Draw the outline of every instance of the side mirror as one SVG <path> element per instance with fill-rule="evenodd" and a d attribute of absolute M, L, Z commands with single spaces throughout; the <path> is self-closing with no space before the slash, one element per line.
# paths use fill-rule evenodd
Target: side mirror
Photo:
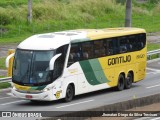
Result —
<path fill-rule="evenodd" d="M 54 65 L 57 58 L 61 56 L 61 53 L 56 55 L 50 60 L 49 66 L 49 70 L 54 70 Z"/>
<path fill-rule="evenodd" d="M 9 60 L 13 57 L 15 53 L 13 53 L 9 55 L 6 59 L 6 66 L 8 69 L 9 65 Z"/>

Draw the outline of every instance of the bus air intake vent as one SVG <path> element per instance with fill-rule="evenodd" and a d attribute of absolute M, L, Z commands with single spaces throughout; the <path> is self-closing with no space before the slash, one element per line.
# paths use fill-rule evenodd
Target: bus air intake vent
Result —
<path fill-rule="evenodd" d="M 54 36 L 52 35 L 40 35 L 39 38 L 54 38 Z"/>

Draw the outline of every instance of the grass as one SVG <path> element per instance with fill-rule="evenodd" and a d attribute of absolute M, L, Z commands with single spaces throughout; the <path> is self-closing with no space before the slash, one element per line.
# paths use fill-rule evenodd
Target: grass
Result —
<path fill-rule="evenodd" d="M 5 59 L 7 58 L 3 57 L 5 58 L 0 58 L 0 69 L 6 69 L 5 63 Z"/>
<path fill-rule="evenodd" d="M 101 2 L 98 0 L 33 0 L 33 20 L 32 24 L 27 24 L 27 1 L 17 0 L 1 0 L 0 3 L 1 7 L 0 8 L 0 32 L 0 44 L 7 43 L 18 43 L 30 36 L 34 34 L 41 33 L 59 31 L 71 29 L 88 28 L 95 28 L 116 27 L 120 27 L 124 26 L 125 8 L 124 4 L 125 0 L 121 0 L 120 2 L 113 0 L 101 0 Z M 160 15 L 155 12 L 160 10 L 160 4 L 148 3 L 143 4 L 139 4 L 134 1 L 133 4 L 133 14 L 132 27 L 138 27 L 146 29 L 147 32 L 153 32 L 160 31 L 160 19 Z"/>
<path fill-rule="evenodd" d="M 149 51 L 153 50 L 160 49 L 160 44 L 148 44 L 147 47 L 148 52 Z"/>
<path fill-rule="evenodd" d="M 3 7 L 11 6 L 16 7 L 18 7 L 20 5 L 26 5 L 28 2 L 28 0 L 1 0 L 0 2 L 0 6 Z M 35 3 L 41 2 L 41 0 L 33 0 L 34 4 Z"/>
<path fill-rule="evenodd" d="M 0 89 L 3 89 L 11 87 L 11 84 L 7 82 L 2 82 L 4 83 L 0 83 Z"/>
<path fill-rule="evenodd" d="M 0 76 L 0 78 L 4 78 L 6 76 Z"/>

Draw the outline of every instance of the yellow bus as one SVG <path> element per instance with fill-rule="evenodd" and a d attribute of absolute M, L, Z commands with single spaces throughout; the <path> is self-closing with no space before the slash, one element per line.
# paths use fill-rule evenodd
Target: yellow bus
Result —
<path fill-rule="evenodd" d="M 49 101 L 56 100 L 64 98 L 66 102 L 67 101 L 71 101 L 75 95 L 77 95 L 90 92 L 108 88 L 115 87 L 119 90 L 127 89 L 131 88 L 133 82 L 137 82 L 144 79 L 146 74 L 146 54 L 147 50 L 146 43 L 146 33 L 144 29 L 136 28 L 107 28 L 103 29 L 85 29 L 71 30 L 51 33 L 34 35 L 28 38 L 18 45 L 14 57 L 12 78 L 13 86 L 12 91 L 13 95 L 19 98 L 28 99 L 33 101 L 40 100 L 44 100 Z M 11 57 L 10 55 L 5 63 L 9 63 L 9 59 Z"/>

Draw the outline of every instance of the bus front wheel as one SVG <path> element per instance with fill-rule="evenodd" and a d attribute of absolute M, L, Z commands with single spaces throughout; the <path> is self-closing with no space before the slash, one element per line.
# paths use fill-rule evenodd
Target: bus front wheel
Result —
<path fill-rule="evenodd" d="M 125 78 L 123 74 L 120 74 L 118 80 L 117 90 L 120 91 L 122 91 L 124 88 L 125 82 Z"/>
<path fill-rule="evenodd" d="M 126 89 L 130 89 L 132 85 L 133 79 L 133 75 L 129 72 L 125 81 L 125 87 Z"/>
<path fill-rule="evenodd" d="M 72 85 L 68 85 L 66 92 L 65 101 L 68 102 L 69 102 L 73 99 L 74 95 L 74 89 Z"/>

